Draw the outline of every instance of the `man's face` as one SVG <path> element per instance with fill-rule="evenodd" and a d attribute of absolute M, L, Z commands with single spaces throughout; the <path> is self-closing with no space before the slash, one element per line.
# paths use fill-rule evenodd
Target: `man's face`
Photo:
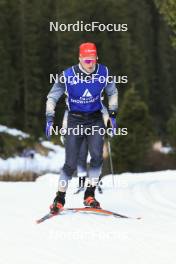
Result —
<path fill-rule="evenodd" d="M 95 56 L 88 56 L 90 57 L 85 57 L 81 58 L 81 57 L 79 58 L 80 62 L 81 65 L 86 72 L 91 73 L 94 71 L 96 62 L 97 62 L 97 57 Z"/>

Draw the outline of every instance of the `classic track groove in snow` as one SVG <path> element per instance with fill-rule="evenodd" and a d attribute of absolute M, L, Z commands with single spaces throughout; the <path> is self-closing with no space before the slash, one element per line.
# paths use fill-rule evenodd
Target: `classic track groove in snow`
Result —
<path fill-rule="evenodd" d="M 134 174 L 126 173 L 115 177 L 116 188 L 112 189 L 112 181 L 110 176 L 103 179 L 103 194 L 96 193 L 97 197 L 103 208 L 122 214 L 134 216 L 142 216 L 141 220 L 114 218 L 110 216 L 103 216 L 89 214 L 67 213 L 53 218 L 40 225 L 35 225 L 35 220 L 48 212 L 48 208 L 54 197 L 57 186 L 58 174 L 48 174 L 41 177 L 35 182 L 25 183 L 19 182 L 15 183 L 5 182 L 0 182 L 0 206 L 1 212 L 0 223 L 0 264 L 77 264 L 117 263 L 122 264 L 167 264 L 174 263 L 176 256 L 175 248 L 176 242 L 176 171 L 162 171 L 164 172 L 144 173 Z M 66 207 L 82 207 L 83 191 L 77 195 L 72 195 L 78 183 L 78 179 L 73 179 L 70 184 L 66 199 Z"/>

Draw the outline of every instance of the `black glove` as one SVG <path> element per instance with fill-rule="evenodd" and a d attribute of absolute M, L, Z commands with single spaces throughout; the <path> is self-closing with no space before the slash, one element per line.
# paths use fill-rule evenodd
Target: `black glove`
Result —
<path fill-rule="evenodd" d="M 117 110 L 108 110 L 109 116 L 111 118 L 116 118 L 117 114 Z"/>

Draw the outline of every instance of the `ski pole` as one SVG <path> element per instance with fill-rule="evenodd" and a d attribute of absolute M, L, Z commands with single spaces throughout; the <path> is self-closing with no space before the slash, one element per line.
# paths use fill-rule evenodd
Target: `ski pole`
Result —
<path fill-rule="evenodd" d="M 113 189 L 115 187 L 114 178 L 114 172 L 113 168 L 112 155 L 111 146 L 109 138 L 109 135 L 107 139 L 108 145 L 108 149 L 110 161 L 110 167 L 112 178 Z"/>

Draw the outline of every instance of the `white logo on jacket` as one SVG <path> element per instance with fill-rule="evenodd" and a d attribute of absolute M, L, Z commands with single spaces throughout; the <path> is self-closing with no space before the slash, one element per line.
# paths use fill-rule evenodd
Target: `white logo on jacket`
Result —
<path fill-rule="evenodd" d="M 89 90 L 87 89 L 86 89 L 82 96 L 83 97 L 92 97 L 92 96 Z"/>

